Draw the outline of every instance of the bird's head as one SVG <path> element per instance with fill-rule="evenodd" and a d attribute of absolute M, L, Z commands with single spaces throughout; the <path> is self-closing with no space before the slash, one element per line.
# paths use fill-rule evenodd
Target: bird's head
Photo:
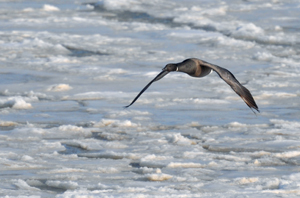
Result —
<path fill-rule="evenodd" d="M 167 64 L 163 69 L 165 71 L 171 72 L 172 71 L 176 71 L 177 69 L 177 64 L 175 64 L 169 63 L 171 64 Z"/>

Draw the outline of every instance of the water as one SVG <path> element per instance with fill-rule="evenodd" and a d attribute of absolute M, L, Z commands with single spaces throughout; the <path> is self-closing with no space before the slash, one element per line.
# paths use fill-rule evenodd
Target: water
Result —
<path fill-rule="evenodd" d="M 299 71 L 300 47 L 299 43 L 300 5 L 298 1 L 267 1 L 194 1 L 153 1 L 139 0 L 117 1 L 104 0 L 99 2 L 83 1 L 0 1 L 0 8 L 0 163 L 1 175 L 0 196 L 16 197 L 21 195 L 25 197 L 239 197 L 298 197 L 300 193 L 299 165 L 300 93 Z M 167 63 L 175 63 L 191 57 L 196 57 L 227 68 L 251 91 L 262 113 L 255 115 L 215 72 L 200 80 L 181 73 L 172 73 L 152 85 L 132 107 L 124 109 L 144 86 L 156 76 Z"/>

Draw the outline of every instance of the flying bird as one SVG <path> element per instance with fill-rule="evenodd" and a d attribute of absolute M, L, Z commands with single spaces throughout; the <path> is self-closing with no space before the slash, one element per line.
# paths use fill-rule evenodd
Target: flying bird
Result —
<path fill-rule="evenodd" d="M 247 88 L 240 84 L 240 83 L 231 72 L 226 69 L 216 65 L 207 62 L 196 58 L 191 58 L 179 63 L 173 63 L 167 64 L 157 76 L 145 86 L 129 105 L 125 106 L 126 109 L 133 104 L 141 95 L 152 83 L 161 79 L 165 76 L 170 72 L 182 72 L 187 74 L 193 77 L 198 77 L 198 78 L 206 76 L 213 71 L 217 73 L 221 79 L 222 79 L 240 96 L 250 109 L 254 112 L 253 109 L 255 109 L 258 113 L 259 111 L 258 107 L 250 92 Z"/>

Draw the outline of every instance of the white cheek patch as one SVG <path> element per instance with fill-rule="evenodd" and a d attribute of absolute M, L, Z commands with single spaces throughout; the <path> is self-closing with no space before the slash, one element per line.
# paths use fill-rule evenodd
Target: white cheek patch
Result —
<path fill-rule="evenodd" d="M 178 67 L 177 66 L 176 71 L 178 71 Z"/>

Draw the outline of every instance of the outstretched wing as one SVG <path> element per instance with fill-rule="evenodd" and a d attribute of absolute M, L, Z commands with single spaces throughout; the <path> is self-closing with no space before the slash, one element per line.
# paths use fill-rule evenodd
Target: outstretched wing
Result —
<path fill-rule="evenodd" d="M 220 77 L 221 78 L 240 96 L 250 109 L 254 109 L 259 112 L 258 106 L 257 105 L 252 95 L 248 89 L 239 83 L 239 82 L 231 72 L 226 69 L 219 66 L 208 63 L 204 61 L 198 60 L 200 61 L 200 65 L 206 66 L 212 68 Z"/>
<path fill-rule="evenodd" d="M 155 78 L 146 85 L 134 99 L 129 105 L 125 106 L 125 108 L 127 108 L 133 104 L 141 95 L 144 91 L 146 91 L 149 86 L 154 82 L 159 80 L 169 73 L 169 71 L 164 70 L 158 74 Z"/>

